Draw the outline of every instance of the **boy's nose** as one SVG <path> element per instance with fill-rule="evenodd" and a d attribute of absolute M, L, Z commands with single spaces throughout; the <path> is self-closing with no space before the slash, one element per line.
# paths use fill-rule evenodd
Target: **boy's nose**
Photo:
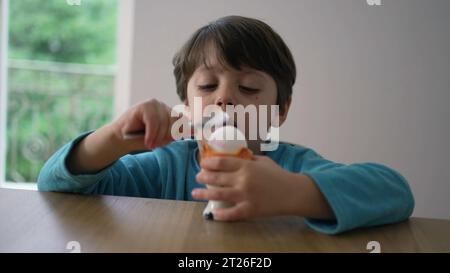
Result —
<path fill-rule="evenodd" d="M 215 104 L 221 107 L 223 111 L 225 111 L 226 105 L 235 105 L 235 104 L 231 98 L 223 97 L 218 97 L 216 100 Z"/>
<path fill-rule="evenodd" d="M 238 90 L 235 90 L 235 84 L 230 82 L 226 82 L 218 88 L 216 92 L 214 92 L 215 98 L 215 104 L 222 108 L 223 111 L 225 111 L 227 105 L 237 105 L 236 97 L 235 95 Z"/>

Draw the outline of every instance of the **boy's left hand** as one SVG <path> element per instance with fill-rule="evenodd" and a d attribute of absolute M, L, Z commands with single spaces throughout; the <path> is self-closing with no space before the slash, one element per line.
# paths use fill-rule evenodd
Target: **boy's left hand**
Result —
<path fill-rule="evenodd" d="M 217 200 L 233 203 L 236 205 L 225 209 L 217 209 L 213 211 L 215 220 L 220 220 L 229 221 L 264 216 L 268 216 L 285 214 L 291 211 L 289 199 L 292 194 L 292 184 L 293 174 L 283 169 L 267 156 L 254 156 L 254 160 L 249 160 L 232 157 L 212 157 L 202 160 L 201 165 L 202 169 L 196 176 L 198 182 L 215 186 L 224 186 L 222 187 L 203 189 L 198 188 L 192 191 L 192 196 L 197 199 Z"/>

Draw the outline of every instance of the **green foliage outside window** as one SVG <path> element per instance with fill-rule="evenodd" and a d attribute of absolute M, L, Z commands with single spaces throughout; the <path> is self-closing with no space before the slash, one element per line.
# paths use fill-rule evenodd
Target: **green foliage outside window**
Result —
<path fill-rule="evenodd" d="M 64 0 L 11 0 L 9 4 L 9 25 L 7 139 L 6 181 L 35 182 L 40 169 L 51 154 L 68 141 L 83 132 L 97 128 L 111 119 L 112 113 L 115 68 L 117 16 L 118 8 L 117 0 L 82 0 L 80 6 L 71 6 Z"/>

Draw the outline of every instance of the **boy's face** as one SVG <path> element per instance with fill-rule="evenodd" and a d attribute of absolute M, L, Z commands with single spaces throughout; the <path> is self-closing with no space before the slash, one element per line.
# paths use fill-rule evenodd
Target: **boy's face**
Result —
<path fill-rule="evenodd" d="M 197 68 L 188 82 L 187 93 L 188 105 L 192 105 L 194 96 L 201 97 L 203 102 L 203 108 L 207 105 L 214 104 L 222 107 L 224 111 L 226 105 L 243 105 L 244 107 L 251 104 L 256 106 L 263 105 L 275 105 L 277 98 L 277 89 L 275 81 L 271 76 L 264 72 L 249 68 L 242 68 L 242 70 L 237 70 L 230 68 L 225 68 L 218 64 L 214 64 L 208 68 L 203 65 Z"/>
<path fill-rule="evenodd" d="M 277 87 L 273 78 L 267 73 L 243 66 L 241 70 L 234 69 L 231 67 L 222 65 L 218 60 L 217 52 L 213 46 L 209 45 L 207 49 L 209 52 L 206 62 L 208 66 L 202 65 L 196 68 L 187 85 L 187 102 L 184 102 L 189 106 L 193 105 L 193 97 L 201 97 L 203 102 L 203 108 L 207 105 L 215 104 L 221 106 L 224 111 L 227 104 L 232 105 L 241 105 L 246 106 L 252 104 L 256 106 L 263 105 L 272 105 L 276 104 L 277 96 Z"/>
<path fill-rule="evenodd" d="M 202 97 L 202 111 L 208 105 L 218 105 L 225 111 L 226 105 L 241 105 L 245 107 L 249 105 L 255 105 L 259 116 L 259 106 L 263 105 L 268 107 L 267 124 L 266 128 L 270 128 L 270 106 L 277 104 L 277 88 L 275 80 L 267 73 L 247 67 L 242 67 L 241 71 L 228 67 L 223 67 L 217 60 L 211 59 L 208 63 L 208 68 L 204 65 L 200 66 L 196 69 L 188 82 L 187 89 L 187 99 L 186 104 L 190 109 L 194 104 L 194 97 Z M 289 105 L 286 104 L 284 113 L 280 113 L 279 120 L 280 125 L 285 121 Z M 249 128 L 248 122 L 256 122 L 256 120 L 249 121 L 246 116 L 246 129 Z M 244 132 L 248 140 L 248 129 Z M 254 124 L 258 126 L 260 122 Z"/>

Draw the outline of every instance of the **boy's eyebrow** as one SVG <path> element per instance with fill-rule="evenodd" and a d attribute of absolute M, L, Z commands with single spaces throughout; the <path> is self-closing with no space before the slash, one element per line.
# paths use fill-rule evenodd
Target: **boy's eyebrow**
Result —
<path fill-rule="evenodd" d="M 227 69 L 225 69 L 221 66 L 203 66 L 198 69 L 201 71 L 215 71 L 219 73 L 223 73 L 223 71 Z M 242 68 L 239 72 L 243 74 L 253 74 L 264 79 L 265 79 L 265 76 L 263 72 L 262 71 L 252 70 L 244 68 Z"/>
<path fill-rule="evenodd" d="M 249 70 L 247 71 L 242 71 L 242 73 L 247 74 L 253 74 L 259 77 L 264 78 L 265 78 L 265 76 L 263 72 L 255 70 Z"/>
<path fill-rule="evenodd" d="M 199 68 L 200 71 L 205 71 L 203 70 L 209 71 L 213 70 L 215 71 L 222 72 L 224 69 L 220 67 L 216 66 L 207 66 L 203 65 L 200 67 Z"/>

